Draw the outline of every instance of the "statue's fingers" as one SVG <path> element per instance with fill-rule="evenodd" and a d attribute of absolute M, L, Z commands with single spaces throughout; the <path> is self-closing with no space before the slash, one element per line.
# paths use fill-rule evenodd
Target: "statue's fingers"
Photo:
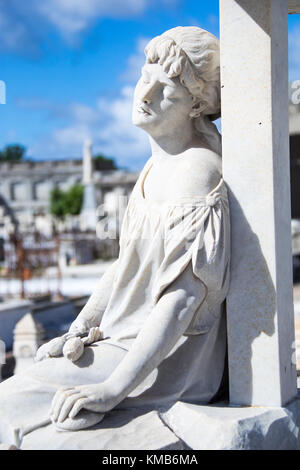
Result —
<path fill-rule="evenodd" d="M 102 336 L 102 334 L 99 328 L 100 327 L 93 327 L 90 331 L 90 342 L 91 344 L 100 340 Z"/>
<path fill-rule="evenodd" d="M 89 332 L 88 338 L 88 342 L 91 343 L 93 343 L 95 341 L 96 333 L 96 328 L 94 327 L 92 327 Z"/>
<path fill-rule="evenodd" d="M 44 358 L 45 360 L 45 355 L 41 354 L 36 354 L 35 358 L 34 356 L 34 361 L 37 362 L 39 362 L 43 360 Z"/>
<path fill-rule="evenodd" d="M 73 395 L 78 394 L 78 392 L 74 392 L 72 393 L 64 394 L 60 394 L 57 398 L 53 404 L 50 416 L 51 418 L 54 422 L 58 421 L 62 407 L 63 407 L 66 400 L 69 396 Z"/>
<path fill-rule="evenodd" d="M 87 327 L 85 323 L 78 320 L 76 321 L 75 321 L 73 326 L 70 327 L 69 331 L 76 334 L 83 334 L 87 332 Z"/>
<path fill-rule="evenodd" d="M 73 407 L 76 402 L 82 398 L 83 398 L 86 396 L 80 393 L 78 393 L 73 395 L 72 395 L 67 398 L 61 408 L 58 418 L 58 422 L 60 423 L 64 421 L 68 416 L 70 411 Z"/>
<path fill-rule="evenodd" d="M 52 400 L 50 412 L 52 413 L 54 408 L 56 405 L 59 399 L 66 391 L 65 389 L 59 389 L 55 394 Z"/>
<path fill-rule="evenodd" d="M 73 419 L 74 419 L 81 409 L 85 407 L 85 406 L 89 401 L 89 399 L 87 398 L 81 398 L 75 402 L 73 406 L 73 407 L 69 413 L 69 417 Z"/>
<path fill-rule="evenodd" d="M 91 337 L 92 341 L 94 341 L 97 333 L 97 327 L 92 327 L 91 332 Z"/>
<path fill-rule="evenodd" d="M 64 402 L 67 397 L 73 394 L 78 393 L 78 391 L 74 389 L 68 389 L 66 390 L 61 390 L 57 391 L 52 401 L 50 413 L 50 415 L 54 421 L 57 421 L 61 408 Z"/>
<path fill-rule="evenodd" d="M 40 346 L 36 353 L 34 360 L 37 362 L 38 362 L 46 358 L 47 357 L 49 357 L 49 353 L 48 351 L 47 344 L 43 344 L 45 345 Z"/>
<path fill-rule="evenodd" d="M 103 339 L 103 334 L 99 327 L 96 327 L 95 336 L 96 336 L 95 338 L 95 342 L 99 341 L 99 340 Z"/>
<path fill-rule="evenodd" d="M 60 401 L 61 401 L 63 396 L 63 392 L 61 391 L 57 391 L 52 401 L 50 411 L 50 416 L 54 422 L 55 421 L 58 420 L 57 419 L 60 408 Z"/>

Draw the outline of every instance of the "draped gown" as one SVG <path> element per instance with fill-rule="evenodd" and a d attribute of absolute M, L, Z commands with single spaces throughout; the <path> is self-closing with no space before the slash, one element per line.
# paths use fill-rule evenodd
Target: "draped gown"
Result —
<path fill-rule="evenodd" d="M 193 295 L 198 296 L 205 290 L 205 295 L 188 328 L 167 356 L 131 394 L 115 408 L 138 407 L 160 407 L 180 400 L 192 403 L 209 403 L 217 392 L 223 376 L 226 347 L 226 332 L 224 304 L 229 282 L 230 236 L 229 211 L 226 187 L 223 180 L 205 197 L 182 197 L 159 205 L 145 198 L 143 192 L 143 182 L 153 162 L 149 159 L 133 190 L 123 220 L 120 239 L 120 251 L 118 265 L 109 301 L 100 325 L 105 339 L 85 349 L 83 357 L 74 364 L 63 357 L 47 359 L 16 375 L 0 384 L 0 442 L 14 442 L 16 433 L 30 432 L 30 428 L 38 428 L 47 419 L 52 399 L 58 388 L 83 384 L 92 384 L 104 381 L 121 362 L 164 292 L 187 269 L 194 280 L 198 279 L 199 291 L 196 286 Z"/>

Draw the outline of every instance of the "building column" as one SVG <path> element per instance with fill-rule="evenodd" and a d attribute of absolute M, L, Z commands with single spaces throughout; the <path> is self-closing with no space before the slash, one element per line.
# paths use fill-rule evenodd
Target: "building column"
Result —
<path fill-rule="evenodd" d="M 296 396 L 296 370 L 293 358 L 294 332 L 292 269 L 288 112 L 288 0 L 220 0 L 221 39 L 222 132 L 223 136 L 223 174 L 229 191 L 232 235 L 231 280 L 227 303 L 228 344 L 230 397 L 231 405 L 283 406 Z"/>

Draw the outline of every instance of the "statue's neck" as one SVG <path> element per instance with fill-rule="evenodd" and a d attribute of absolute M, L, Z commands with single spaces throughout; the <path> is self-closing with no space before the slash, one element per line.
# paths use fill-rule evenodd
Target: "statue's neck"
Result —
<path fill-rule="evenodd" d="M 160 135 L 151 135 L 149 136 L 152 153 L 152 155 L 173 156 L 178 155 L 182 153 L 189 148 L 192 147 L 195 140 L 195 134 L 192 126 L 188 126 L 184 129 L 179 129 L 176 133 L 174 132 L 168 134 Z"/>

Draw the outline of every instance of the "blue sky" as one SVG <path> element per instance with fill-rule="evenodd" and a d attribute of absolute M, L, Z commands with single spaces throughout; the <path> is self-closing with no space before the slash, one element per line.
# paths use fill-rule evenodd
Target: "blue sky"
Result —
<path fill-rule="evenodd" d="M 198 25 L 218 35 L 218 0 L 27 0 L 0 0 L 0 50 L 1 58 L 0 79 L 5 81 L 7 89 L 7 104 L 0 106 L 1 129 L 0 134 L 0 148 L 7 144 L 20 143 L 27 147 L 27 155 L 34 159 L 54 159 L 77 158 L 81 156 L 83 142 L 87 138 L 92 138 L 94 153 L 101 153 L 115 158 L 119 166 L 140 170 L 149 155 L 149 146 L 146 134 L 132 125 L 130 120 L 132 93 L 144 58 L 143 49 L 149 39 L 174 26 Z M 290 40 L 290 80 L 300 79 L 300 15 L 294 15 L 289 18 Z"/>

